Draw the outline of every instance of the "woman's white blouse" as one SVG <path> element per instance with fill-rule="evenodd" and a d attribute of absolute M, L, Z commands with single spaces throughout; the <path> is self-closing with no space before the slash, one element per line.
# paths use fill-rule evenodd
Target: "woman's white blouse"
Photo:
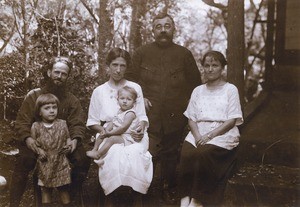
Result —
<path fill-rule="evenodd" d="M 239 142 L 239 136 L 240 136 L 238 128 L 236 126 L 241 124 L 243 123 L 242 113 L 241 108 L 238 91 L 236 87 L 233 84 L 227 83 L 220 88 L 215 90 L 209 90 L 206 85 L 206 84 L 196 87 L 193 92 L 188 106 L 184 114 L 188 118 L 192 120 L 197 123 L 198 128 L 201 135 L 208 133 L 222 124 L 227 120 L 235 118 L 237 125 L 223 135 L 217 136 L 211 140 L 206 144 L 212 144 L 229 150 L 237 146 Z M 195 140 L 191 132 L 187 135 L 186 140 L 195 146 Z"/>
<path fill-rule="evenodd" d="M 120 108 L 117 101 L 117 89 L 112 88 L 107 82 L 95 88 L 92 94 L 89 107 L 88 118 L 86 126 L 99 125 L 101 121 L 112 121 L 113 117 L 117 115 L 117 113 Z M 141 87 L 135 83 L 130 81 L 126 81 L 124 86 L 128 86 L 134 88 L 137 92 L 138 96 L 134 108 L 137 116 L 140 121 L 146 121 L 148 124 L 148 119 L 146 115 L 144 100 Z"/>
<path fill-rule="evenodd" d="M 149 138 L 147 132 L 145 131 L 143 139 L 139 142 L 124 146 L 124 144 L 115 144 L 110 148 L 105 157 L 95 161 L 99 166 L 99 170 L 98 174 L 100 183 L 106 196 L 111 193 L 120 186 L 130 186 L 135 191 L 144 194 L 146 194 L 153 178 L 153 170 L 152 155 L 148 152 L 149 142 Z M 99 125 L 101 121 L 112 121 L 113 117 L 116 116 L 119 109 L 120 108 L 117 102 L 117 90 L 113 88 L 107 82 L 94 89 L 90 102 L 87 124 L 86 126 Z M 148 122 L 148 119 L 146 115 L 143 96 L 141 88 L 138 84 L 130 81 L 126 81 L 125 85 L 132 87 L 137 91 L 138 95 L 135 108 L 134 109 L 139 120 Z M 103 141 L 99 148 L 106 142 Z"/>

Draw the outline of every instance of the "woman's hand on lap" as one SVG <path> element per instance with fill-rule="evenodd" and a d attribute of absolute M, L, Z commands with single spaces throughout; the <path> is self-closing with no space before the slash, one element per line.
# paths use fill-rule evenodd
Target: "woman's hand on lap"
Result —
<path fill-rule="evenodd" d="M 203 145 L 207 143 L 207 142 L 211 140 L 211 136 L 210 138 L 209 134 L 204 134 L 206 135 L 201 136 L 200 140 L 199 138 L 197 142 L 196 140 L 196 145 L 198 146 L 199 145 Z"/>

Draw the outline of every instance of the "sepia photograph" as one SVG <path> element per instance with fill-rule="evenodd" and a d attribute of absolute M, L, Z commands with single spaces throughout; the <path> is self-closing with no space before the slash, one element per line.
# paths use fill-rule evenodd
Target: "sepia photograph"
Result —
<path fill-rule="evenodd" d="M 0 0 L 0 207 L 295 207 L 300 206 L 300 91 L 300 0 Z"/>

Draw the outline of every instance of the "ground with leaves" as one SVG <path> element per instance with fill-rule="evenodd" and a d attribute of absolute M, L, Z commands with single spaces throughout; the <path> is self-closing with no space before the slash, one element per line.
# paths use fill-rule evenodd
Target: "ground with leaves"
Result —
<path fill-rule="evenodd" d="M 300 141 L 299 99 L 298 91 L 287 90 L 285 91 L 273 91 L 269 98 L 254 116 L 248 122 L 241 130 L 241 135 L 239 157 L 241 163 L 238 167 L 238 171 L 230 181 L 226 191 L 227 198 L 237 206 L 300 206 L 300 159 L 299 155 Z"/>

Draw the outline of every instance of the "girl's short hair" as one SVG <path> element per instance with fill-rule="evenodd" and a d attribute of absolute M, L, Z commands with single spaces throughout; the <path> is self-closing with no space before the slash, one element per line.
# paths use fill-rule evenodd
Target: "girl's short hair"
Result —
<path fill-rule="evenodd" d="M 115 48 L 111 49 L 107 55 L 106 60 L 106 65 L 109 66 L 113 60 L 114 60 L 119 57 L 125 58 L 123 59 L 126 61 L 127 67 L 128 69 L 131 65 L 131 58 L 130 54 L 126 50 L 119 48 Z"/>
<path fill-rule="evenodd" d="M 204 65 L 204 64 L 206 57 L 212 57 L 216 60 L 217 60 L 221 63 L 222 67 L 226 67 L 224 66 L 227 65 L 227 61 L 224 55 L 220 52 L 212 50 L 213 51 L 209 51 L 205 53 L 203 57 L 201 63 L 203 67 Z"/>
<path fill-rule="evenodd" d="M 59 99 L 54 95 L 50 93 L 46 93 L 48 94 L 41 94 L 37 99 L 35 105 L 35 115 L 36 119 L 40 121 L 41 120 L 40 113 L 40 108 L 45 105 L 48 104 L 57 104 L 58 107 L 59 105 Z"/>
<path fill-rule="evenodd" d="M 121 88 L 118 90 L 118 97 L 120 93 L 124 91 L 126 91 L 130 93 L 130 95 L 131 93 L 135 102 L 136 100 L 138 96 L 138 95 L 135 89 L 131 87 L 127 86 L 125 86 Z"/>

